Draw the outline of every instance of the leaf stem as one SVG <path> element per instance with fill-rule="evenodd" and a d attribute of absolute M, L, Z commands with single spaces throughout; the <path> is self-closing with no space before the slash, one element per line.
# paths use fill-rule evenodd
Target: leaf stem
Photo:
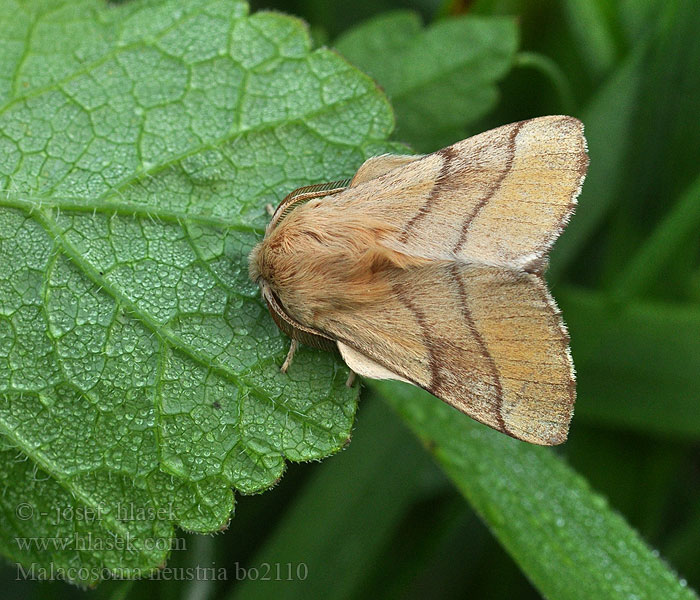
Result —
<path fill-rule="evenodd" d="M 562 107 L 562 112 L 569 114 L 575 112 L 575 101 L 570 83 L 564 72 L 558 64 L 552 59 L 545 55 L 534 52 L 522 51 L 515 56 L 514 67 L 527 68 L 531 68 L 540 72 L 549 80 L 559 96 L 559 100 Z"/>

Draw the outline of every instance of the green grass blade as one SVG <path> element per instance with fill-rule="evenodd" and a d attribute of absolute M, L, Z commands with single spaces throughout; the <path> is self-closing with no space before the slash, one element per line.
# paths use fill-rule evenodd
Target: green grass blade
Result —
<path fill-rule="evenodd" d="M 663 269 L 673 257 L 676 252 L 693 236 L 697 236 L 700 229 L 700 174 L 683 194 L 676 204 L 634 256 L 625 270 L 618 279 L 612 291 L 613 295 L 621 300 L 642 294 L 662 273 Z"/>
<path fill-rule="evenodd" d="M 427 394 L 407 386 L 390 383 L 373 384 L 422 440 L 457 487 L 489 525 L 496 536 L 543 595 L 550 600 L 609 599 L 691 599 L 697 597 L 641 539 L 637 533 L 576 473 L 550 449 L 525 444 L 488 429 Z"/>
<path fill-rule="evenodd" d="M 595 78 L 599 78 L 607 73 L 614 63 L 616 58 L 616 46 L 609 22 L 603 13 L 601 3 L 593 0 L 565 0 L 563 4 L 564 10 L 573 38 L 590 74 Z"/>
<path fill-rule="evenodd" d="M 637 95 L 644 69 L 646 53 L 646 44 L 640 44 L 598 91 L 581 116 L 585 129 L 591 161 L 576 213 L 558 241 L 552 254 L 548 277 L 552 279 L 560 277 L 565 269 L 575 260 L 584 245 L 599 226 L 617 200 L 617 193 L 624 179 L 623 165 L 628 149 L 628 140 L 637 103 Z"/>
<path fill-rule="evenodd" d="M 649 433 L 696 438 L 700 435 L 700 413 L 698 409 L 700 361 L 700 309 L 696 306 L 638 300 L 621 304 L 605 293 L 587 291 L 579 288 L 561 288 L 556 294 L 571 334 L 573 356 L 578 375 L 577 416 L 614 426 Z"/>

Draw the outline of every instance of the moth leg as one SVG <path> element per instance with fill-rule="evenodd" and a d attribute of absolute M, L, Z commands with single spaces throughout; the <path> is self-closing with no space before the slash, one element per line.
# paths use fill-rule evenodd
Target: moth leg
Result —
<path fill-rule="evenodd" d="M 269 216 L 273 216 L 275 211 L 275 209 L 272 204 L 268 203 L 265 206 L 266 212 L 267 212 Z"/>
<path fill-rule="evenodd" d="M 285 373 L 291 364 L 294 355 L 299 345 L 298 340 L 292 339 L 288 353 L 280 369 L 281 372 Z"/>
<path fill-rule="evenodd" d="M 356 378 L 356 374 L 355 372 L 351 370 L 346 381 L 346 387 L 352 387 L 354 382 Z"/>

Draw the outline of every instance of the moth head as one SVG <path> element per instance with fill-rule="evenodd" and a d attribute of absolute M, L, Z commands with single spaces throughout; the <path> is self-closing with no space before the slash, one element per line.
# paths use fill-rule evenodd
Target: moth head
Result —
<path fill-rule="evenodd" d="M 273 220 L 273 225 L 267 227 L 264 239 L 253 248 L 249 256 L 249 275 L 252 281 L 259 285 L 262 295 L 275 322 L 280 329 L 290 337 L 312 347 L 328 350 L 335 350 L 335 341 L 321 332 L 300 323 L 286 311 L 278 295 L 278 287 L 275 276 L 275 269 L 282 269 L 282 276 L 284 280 L 284 271 L 289 269 L 289 261 L 284 260 L 284 255 L 289 254 L 290 246 L 285 240 L 285 236 L 276 235 L 275 228 L 281 219 Z M 282 257 L 281 265 L 275 263 L 280 263 L 280 253 Z"/>
<path fill-rule="evenodd" d="M 296 208 L 330 189 L 330 193 L 336 193 L 344 188 L 348 182 L 342 181 L 303 187 L 295 190 L 286 196 L 274 211 L 271 218 L 266 227 L 263 241 L 259 243 L 254 247 L 249 256 L 249 273 L 250 279 L 261 286 L 265 280 L 269 281 L 271 277 L 270 266 L 271 259 L 268 251 L 269 239 L 274 233 L 279 224 Z"/>
<path fill-rule="evenodd" d="M 274 262 L 275 264 L 274 252 L 271 252 L 270 243 L 270 239 L 267 234 L 264 239 L 253 248 L 248 258 L 249 276 L 252 281 L 260 286 L 262 291 L 265 285 L 269 288 L 271 283 L 275 288 L 275 271 Z"/>
<path fill-rule="evenodd" d="M 290 281 L 299 278 L 299 268 L 303 267 L 304 261 L 299 259 L 299 250 L 301 249 L 303 255 L 303 246 L 299 241 L 299 237 L 304 238 L 303 233 L 298 233 L 285 227 L 276 227 L 266 233 L 264 239 L 253 248 L 249 256 L 249 273 L 250 279 L 259 285 L 263 290 L 263 285 L 279 294 L 281 287 L 286 287 Z"/>

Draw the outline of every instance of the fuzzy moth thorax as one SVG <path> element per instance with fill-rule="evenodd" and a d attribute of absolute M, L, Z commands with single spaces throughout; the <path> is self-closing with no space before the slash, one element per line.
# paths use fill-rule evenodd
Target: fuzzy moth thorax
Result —
<path fill-rule="evenodd" d="M 310 326 L 315 322 L 318 314 L 364 303 L 381 302 L 388 290 L 390 272 L 422 261 L 392 250 L 381 244 L 385 236 L 394 233 L 392 227 L 366 216 L 347 210 L 335 203 L 323 203 L 321 198 L 306 203 L 293 210 L 287 217 L 268 233 L 262 242 L 255 247 L 250 256 L 250 276 L 254 281 L 269 286 L 290 316 Z"/>

